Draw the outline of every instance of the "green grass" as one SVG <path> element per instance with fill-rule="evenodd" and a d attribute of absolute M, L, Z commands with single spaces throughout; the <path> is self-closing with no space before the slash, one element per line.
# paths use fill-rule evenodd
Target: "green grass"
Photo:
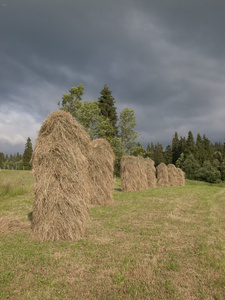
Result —
<path fill-rule="evenodd" d="M 149 189 L 134 193 L 122 193 L 120 187 L 120 180 L 116 179 L 115 184 L 114 196 L 115 202 L 113 206 L 96 206 L 91 209 L 91 216 L 84 238 L 77 242 L 66 241 L 41 243 L 32 239 L 29 232 L 0 233 L 0 299 L 133 299 L 225 299 L 225 185 L 214 185 L 201 182 L 186 181 L 186 187 L 173 187 Z M 0 171 L 0 217 L 16 218 L 22 221 L 28 221 L 28 215 L 32 211 L 34 179 L 29 171 Z M 3 192 L 4 186 L 3 182 L 8 182 L 10 187 L 7 192 Z M 19 188 L 24 180 L 25 175 L 25 192 Z"/>

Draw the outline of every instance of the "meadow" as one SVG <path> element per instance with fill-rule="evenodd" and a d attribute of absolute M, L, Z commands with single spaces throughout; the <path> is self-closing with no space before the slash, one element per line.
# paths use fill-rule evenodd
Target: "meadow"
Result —
<path fill-rule="evenodd" d="M 225 184 L 215 185 L 202 182 L 186 180 L 186 185 L 181 187 L 160 187 L 139 192 L 121 192 L 120 178 L 115 180 L 114 194 L 114 206 L 93 206 L 90 210 L 90 217 L 84 238 L 76 242 L 69 241 L 53 242 L 39 242 L 32 238 L 30 231 L 27 227 L 16 226 L 6 229 L 3 225 L 5 220 L 19 220 L 21 224 L 29 224 L 34 196 L 33 191 L 34 179 L 30 171 L 2 171 L 0 173 L 0 299 L 144 299 L 225 299 Z"/>

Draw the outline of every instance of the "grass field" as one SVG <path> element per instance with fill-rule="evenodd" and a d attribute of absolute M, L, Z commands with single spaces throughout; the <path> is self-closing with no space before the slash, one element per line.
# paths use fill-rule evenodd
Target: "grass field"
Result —
<path fill-rule="evenodd" d="M 119 178 L 115 183 L 114 196 L 115 202 L 113 206 L 102 207 L 92 207 L 85 237 L 77 242 L 66 241 L 41 243 L 32 239 L 29 230 L 14 226 L 10 229 L 6 230 L 0 227 L 0 299 L 134 299 L 225 299 L 225 185 L 212 185 L 202 182 L 186 181 L 186 187 L 172 187 L 151 189 L 133 193 L 121 193 Z M 33 186 L 34 180 L 30 171 L 0 171 L 0 220 L 17 219 L 28 224 L 33 202 Z"/>

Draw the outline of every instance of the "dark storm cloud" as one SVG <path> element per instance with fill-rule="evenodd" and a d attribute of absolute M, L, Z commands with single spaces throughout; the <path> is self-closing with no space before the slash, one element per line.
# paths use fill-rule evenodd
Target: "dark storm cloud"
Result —
<path fill-rule="evenodd" d="M 37 127 L 49 113 L 57 108 L 57 103 L 63 93 L 67 93 L 70 87 L 82 83 L 85 87 L 84 99 L 91 100 L 97 99 L 102 88 L 107 83 L 115 99 L 119 112 L 125 107 L 134 109 L 138 125 L 137 129 L 142 133 L 140 140 L 145 144 L 149 142 L 160 142 L 165 145 L 170 142 L 175 131 L 187 137 L 188 130 L 192 130 L 194 134 L 205 133 L 212 140 L 223 140 L 224 134 L 221 128 L 225 107 L 223 99 L 225 91 L 224 44 L 223 29 L 225 24 L 224 15 L 225 2 L 221 0 L 201 0 L 197 1 L 189 0 L 138 0 L 85 0 L 79 1 L 35 0 L 0 0 L 0 112 L 8 115 L 8 119 L 0 119 L 0 129 L 11 121 L 12 126 L 8 133 L 11 139 L 6 139 L 7 135 L 4 131 L 4 144 L 9 146 L 23 141 L 16 136 L 21 125 L 20 134 L 24 139 L 33 132 L 27 131 L 14 113 L 23 116 L 32 127 L 33 122 L 36 136 Z M 12 118 L 17 120 L 14 132 Z"/>

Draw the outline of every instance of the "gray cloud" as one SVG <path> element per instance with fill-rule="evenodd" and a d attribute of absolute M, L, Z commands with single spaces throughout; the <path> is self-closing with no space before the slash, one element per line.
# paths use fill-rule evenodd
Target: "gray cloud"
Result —
<path fill-rule="evenodd" d="M 35 138 L 37 128 L 50 112 L 57 109 L 57 103 L 63 93 L 67 93 L 71 86 L 81 83 L 85 86 L 84 99 L 91 100 L 97 99 L 102 88 L 107 83 L 116 101 L 118 112 L 127 107 L 134 109 L 138 125 L 137 130 L 143 133 L 139 140 L 145 145 L 149 142 L 160 142 L 165 146 L 170 142 L 175 131 L 185 137 L 190 129 L 194 133 L 206 134 L 211 141 L 224 141 L 223 118 L 225 112 L 224 95 L 225 70 L 223 29 L 225 24 L 223 13 L 225 4 L 222 0 L 209 1 L 163 0 L 138 1 L 134 0 L 111 1 L 95 0 L 72 1 L 46 0 L 33 1 L 25 0 L 0 0 L 0 110 L 1 116 L 7 113 L 12 125 L 9 129 L 4 120 L 0 118 L 0 151 L 17 152 L 15 148 L 21 149 L 22 142 L 30 135 Z M 29 125 L 30 131 L 25 130 L 24 121 Z"/>

